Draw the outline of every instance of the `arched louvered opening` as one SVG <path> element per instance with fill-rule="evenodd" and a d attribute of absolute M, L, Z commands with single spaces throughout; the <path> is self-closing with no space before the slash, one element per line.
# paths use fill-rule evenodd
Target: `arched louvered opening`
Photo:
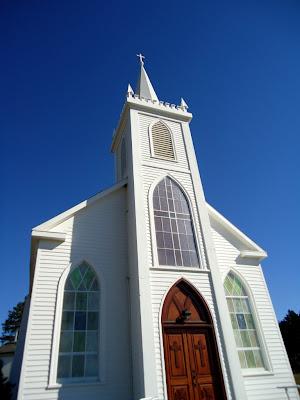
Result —
<path fill-rule="evenodd" d="M 126 143 L 125 138 L 123 138 L 121 146 L 121 177 L 124 178 L 127 176 L 127 158 Z"/>
<path fill-rule="evenodd" d="M 256 368 L 264 368 L 264 364 L 261 349 L 250 302 L 250 299 L 243 284 L 237 275 L 232 272 L 229 272 L 225 280 L 224 285 L 225 293 L 233 330 L 241 366 L 243 369 Z"/>
<path fill-rule="evenodd" d="M 95 272 L 87 263 L 84 262 L 70 272 L 65 284 L 64 292 L 59 351 L 57 377 L 58 382 L 72 381 L 77 380 L 96 380 L 98 376 L 98 346 L 99 340 L 98 336 L 99 332 L 99 287 L 97 278 Z"/>
<path fill-rule="evenodd" d="M 160 121 L 157 121 L 152 127 L 151 133 L 152 137 L 152 148 L 153 156 L 156 157 L 165 159 L 170 160 L 175 160 L 175 155 L 173 143 L 172 136 L 170 131 L 166 125 Z"/>
<path fill-rule="evenodd" d="M 156 186 L 153 193 L 153 205 L 155 222 L 156 240 L 158 256 L 158 261 L 160 265 L 198 267 L 199 263 L 196 247 L 196 242 L 191 213 L 188 202 L 185 195 L 179 186 L 169 177 L 165 177 Z"/>

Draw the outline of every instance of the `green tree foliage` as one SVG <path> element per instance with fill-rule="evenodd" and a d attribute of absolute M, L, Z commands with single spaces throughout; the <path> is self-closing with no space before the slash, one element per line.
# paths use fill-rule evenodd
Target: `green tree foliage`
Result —
<path fill-rule="evenodd" d="M 279 322 L 280 329 L 289 358 L 292 368 L 294 373 L 300 373 L 300 311 L 299 314 L 289 309 L 286 315 L 283 320 Z"/>
<path fill-rule="evenodd" d="M 2 336 L 0 336 L 0 340 L 2 344 L 12 342 L 14 341 L 16 333 L 19 329 L 21 324 L 21 320 L 24 308 L 25 303 L 25 299 L 23 302 L 19 302 L 8 314 L 8 317 L 2 325 Z"/>

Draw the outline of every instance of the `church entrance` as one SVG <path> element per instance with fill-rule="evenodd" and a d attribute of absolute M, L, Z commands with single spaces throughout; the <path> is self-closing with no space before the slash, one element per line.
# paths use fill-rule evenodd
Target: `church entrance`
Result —
<path fill-rule="evenodd" d="M 184 280 L 179 280 L 170 290 L 165 300 L 162 313 L 162 320 L 164 351 L 168 397 L 168 400 L 224 400 L 226 398 L 221 369 L 215 337 L 214 329 L 211 316 L 206 304 L 198 293 Z"/>

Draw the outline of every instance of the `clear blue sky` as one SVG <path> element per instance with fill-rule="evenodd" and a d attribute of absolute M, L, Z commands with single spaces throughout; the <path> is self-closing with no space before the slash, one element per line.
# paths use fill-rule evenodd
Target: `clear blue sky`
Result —
<path fill-rule="evenodd" d="M 114 183 L 113 158 L 109 151 L 112 133 L 120 114 L 128 81 L 135 87 L 138 71 L 138 61 L 135 55 L 140 51 L 146 55 L 146 68 L 160 99 L 178 104 L 181 96 L 187 101 L 194 116 L 191 127 L 207 200 L 245 233 L 269 252 L 269 258 L 262 264 L 278 318 L 283 318 L 288 308 L 298 311 L 300 307 L 299 248 L 300 164 L 299 160 L 300 110 L 300 1 L 175 1 L 165 2 L 133 1 L 104 2 L 96 0 L 23 1 L 2 0 L 0 7 L 0 63 L 1 203 L 1 284 L 0 321 L 4 321 L 8 310 L 24 297 L 28 290 L 30 235 L 31 228 Z"/>

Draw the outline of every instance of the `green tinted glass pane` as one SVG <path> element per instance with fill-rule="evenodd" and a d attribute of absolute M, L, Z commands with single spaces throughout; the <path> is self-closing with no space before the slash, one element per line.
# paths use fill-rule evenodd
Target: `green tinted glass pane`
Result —
<path fill-rule="evenodd" d="M 87 306 L 87 293 L 85 292 L 77 292 L 76 297 L 76 310 L 86 310 Z"/>
<path fill-rule="evenodd" d="M 75 355 L 73 356 L 72 365 L 72 377 L 80 377 L 84 376 L 84 355 Z"/>
<path fill-rule="evenodd" d="M 225 291 L 227 295 L 231 295 L 232 294 L 233 284 L 233 280 L 230 274 L 226 277 L 225 284 Z"/>
<path fill-rule="evenodd" d="M 79 267 L 80 272 L 82 276 L 83 277 L 89 267 L 88 266 L 86 263 L 82 263 Z"/>
<path fill-rule="evenodd" d="M 62 352 L 71 352 L 72 350 L 73 332 L 69 331 L 62 331 L 61 333 L 60 342 L 60 346 L 59 351 Z"/>
<path fill-rule="evenodd" d="M 251 343 L 251 347 L 259 347 L 259 344 L 257 338 L 256 332 L 254 330 L 252 331 L 248 331 L 249 336 Z"/>
<path fill-rule="evenodd" d="M 246 350 L 245 353 L 248 368 L 255 368 L 256 366 L 256 364 L 253 352 L 252 350 Z"/>
<path fill-rule="evenodd" d="M 73 311 L 74 310 L 75 300 L 75 292 L 65 292 L 64 295 L 63 306 L 63 310 L 69 310 Z"/>
<path fill-rule="evenodd" d="M 246 314 L 245 317 L 247 325 L 247 328 L 250 329 L 254 329 L 254 324 L 253 319 L 251 314 Z"/>
<path fill-rule="evenodd" d="M 89 289 L 94 278 L 94 272 L 89 268 L 86 272 L 85 276 L 84 276 L 83 280 L 87 288 L 88 289 Z"/>
<path fill-rule="evenodd" d="M 84 282 L 82 281 L 77 290 L 80 291 L 86 291 L 87 289 Z"/>
<path fill-rule="evenodd" d="M 248 333 L 248 331 L 240 331 L 241 336 L 243 344 L 243 347 L 251 347 L 251 344 L 250 339 Z"/>
<path fill-rule="evenodd" d="M 227 303 L 229 311 L 230 312 L 234 312 L 233 302 L 232 299 L 228 298 L 227 299 Z"/>
<path fill-rule="evenodd" d="M 236 313 L 243 313 L 243 307 L 241 299 L 233 299 L 234 308 Z"/>
<path fill-rule="evenodd" d="M 230 314 L 231 320 L 232 325 L 233 329 L 238 329 L 238 326 L 235 314 Z"/>
<path fill-rule="evenodd" d="M 246 329 L 246 322 L 244 316 L 244 314 L 236 314 L 236 316 L 239 328 L 242 329 Z"/>
<path fill-rule="evenodd" d="M 67 355 L 60 355 L 58 361 L 58 368 L 57 377 L 58 379 L 71 377 L 70 376 L 71 374 L 71 356 Z"/>
<path fill-rule="evenodd" d="M 96 352 L 98 348 L 98 332 L 90 331 L 88 331 L 87 334 L 86 351 L 89 352 Z"/>
<path fill-rule="evenodd" d="M 88 312 L 88 318 L 87 329 L 90 330 L 97 330 L 98 328 L 98 312 Z"/>
<path fill-rule="evenodd" d="M 65 286 L 65 290 L 74 290 L 74 287 L 71 281 L 71 279 L 69 276 L 68 279 L 66 281 Z"/>
<path fill-rule="evenodd" d="M 80 272 L 78 268 L 77 268 L 73 270 L 70 275 L 71 280 L 75 289 L 77 289 L 79 287 L 82 277 L 81 279 L 81 275 Z"/>
<path fill-rule="evenodd" d="M 98 376 L 98 359 L 97 355 L 87 355 L 86 357 L 86 361 L 85 376 L 91 377 L 95 377 Z"/>
<path fill-rule="evenodd" d="M 74 332 L 74 339 L 73 352 L 84 352 L 85 350 L 85 332 L 76 332 L 78 331 Z"/>
<path fill-rule="evenodd" d="M 240 350 L 238 352 L 241 368 L 247 368 L 247 364 L 245 355 L 244 351 Z"/>
<path fill-rule="evenodd" d="M 263 368 L 264 366 L 262 358 L 261 353 L 259 350 L 255 350 L 253 351 L 256 364 L 256 367 L 259 368 Z"/>
<path fill-rule="evenodd" d="M 88 295 L 88 310 L 94 310 L 94 311 L 98 310 L 99 306 L 99 293 L 97 292 L 90 292 Z"/>
<path fill-rule="evenodd" d="M 62 322 L 61 329 L 64 330 L 73 330 L 74 324 L 74 312 L 64 311 L 63 310 L 62 317 Z"/>
<path fill-rule="evenodd" d="M 248 299 L 244 299 L 240 300 L 242 301 L 243 310 L 246 315 L 248 313 L 249 314 L 251 313 L 249 305 L 249 303 Z"/>
<path fill-rule="evenodd" d="M 234 334 L 237 347 L 243 347 L 243 345 L 239 330 L 234 329 Z"/>

